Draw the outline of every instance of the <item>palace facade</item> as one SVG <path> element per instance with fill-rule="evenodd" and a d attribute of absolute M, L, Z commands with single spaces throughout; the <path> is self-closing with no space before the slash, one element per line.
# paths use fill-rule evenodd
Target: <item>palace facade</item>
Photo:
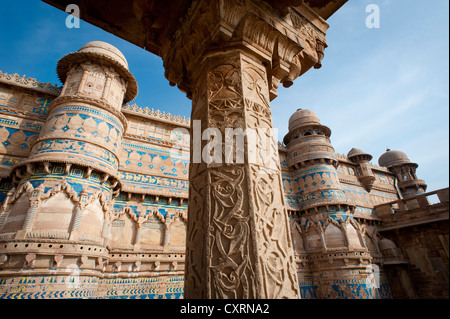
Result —
<path fill-rule="evenodd" d="M 36 80 L 0 72 L 0 271 L 0 298 L 34 299 L 47 298 L 183 298 L 189 191 L 189 137 L 190 119 L 130 104 L 139 91 L 123 53 L 107 43 L 94 41 L 58 61 L 57 71 L 63 87 L 42 83 Z M 289 132 L 278 145 L 285 208 L 288 213 L 300 294 L 302 298 L 448 298 L 448 188 L 427 193 L 427 184 L 416 175 L 417 166 L 401 151 L 387 150 L 378 160 L 378 165 L 371 163 L 372 156 L 357 148 L 350 149 L 347 155 L 336 154 L 330 139 L 331 131 L 312 111 L 299 109 L 288 119 Z M 426 198 L 436 194 L 438 201 L 432 203 Z M 278 231 L 275 223 L 271 231 Z"/>

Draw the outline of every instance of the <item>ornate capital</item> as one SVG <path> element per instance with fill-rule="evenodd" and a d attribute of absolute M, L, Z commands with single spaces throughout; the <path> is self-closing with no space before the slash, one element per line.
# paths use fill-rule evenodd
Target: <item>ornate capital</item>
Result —
<path fill-rule="evenodd" d="M 202 61 L 209 56 L 238 48 L 251 55 L 265 66 L 269 83 L 271 100 L 277 96 L 276 91 L 280 82 L 287 87 L 291 85 L 293 80 L 312 67 L 320 67 L 324 49 L 326 45 L 325 34 L 328 24 L 303 4 L 295 8 L 285 8 L 282 13 L 274 14 L 274 8 L 266 2 L 255 0 L 211 0 L 211 1 L 194 1 L 171 42 L 162 47 L 161 53 L 166 71 L 165 75 L 172 86 L 176 85 L 191 98 L 195 79 Z"/>

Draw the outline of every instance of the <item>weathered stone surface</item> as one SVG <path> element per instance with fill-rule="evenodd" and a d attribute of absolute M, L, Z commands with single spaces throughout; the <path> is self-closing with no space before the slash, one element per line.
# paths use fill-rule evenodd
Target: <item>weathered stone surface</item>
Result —
<path fill-rule="evenodd" d="M 231 160 L 228 164 L 221 151 L 226 147 L 222 136 L 226 136 L 225 129 L 244 129 L 262 127 L 254 121 L 261 118 L 251 106 L 258 105 L 258 109 L 268 111 L 269 117 L 264 119 L 265 129 L 272 129 L 269 104 L 268 88 L 264 69 L 252 58 L 238 50 L 234 50 L 221 55 L 216 55 L 207 59 L 203 64 L 204 70 L 203 75 L 199 76 L 193 99 L 192 121 L 198 121 L 206 129 L 216 129 L 220 134 L 219 148 L 211 156 L 213 161 L 203 158 L 200 163 L 195 163 L 195 152 L 191 153 L 191 166 L 190 173 L 191 187 L 188 226 L 187 249 L 186 298 L 299 298 L 292 243 L 289 233 L 287 212 L 285 210 L 276 144 L 271 143 L 268 153 L 274 156 L 274 163 L 249 162 L 249 152 L 257 147 L 248 140 L 243 146 L 244 162 L 236 163 L 231 155 Z M 230 152 L 235 153 L 237 147 L 232 147 Z M 203 140 L 202 149 L 208 147 Z"/>

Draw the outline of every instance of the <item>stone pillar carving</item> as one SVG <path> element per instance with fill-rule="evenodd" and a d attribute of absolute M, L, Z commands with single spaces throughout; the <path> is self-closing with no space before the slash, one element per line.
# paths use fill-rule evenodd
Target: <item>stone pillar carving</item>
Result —
<path fill-rule="evenodd" d="M 300 75 L 319 63 L 323 56 L 327 25 L 316 18 L 313 22 L 303 17 L 312 12 L 303 6 L 281 12 L 267 3 L 259 1 L 214 0 L 193 2 L 175 35 L 174 39 L 161 48 L 167 78 L 192 100 L 190 184 L 185 285 L 185 298 L 300 298 L 292 243 L 282 189 L 277 144 L 271 137 L 273 126 L 269 102 L 276 97 L 279 83 L 288 86 Z M 318 41 L 323 44 L 319 51 L 317 45 Z"/>
<path fill-rule="evenodd" d="M 323 228 L 321 224 L 322 222 L 317 220 L 316 225 L 319 232 L 320 239 L 322 246 L 322 252 L 326 252 L 327 250 L 327 246 L 324 234 L 324 232 Z"/>
<path fill-rule="evenodd" d="M 44 189 L 44 185 L 42 184 L 32 191 L 29 201 L 30 202 L 30 206 L 26 213 L 26 216 L 21 230 L 17 231 L 15 238 L 19 239 L 21 238 L 25 238 L 27 232 L 31 231 L 37 213 L 38 213 L 41 203 L 41 197 L 43 193 Z"/>
<path fill-rule="evenodd" d="M 128 213 L 131 219 L 132 218 L 136 223 L 136 232 L 134 240 L 134 244 L 135 248 L 138 248 L 140 244 L 142 229 L 143 224 L 148 221 L 149 217 L 150 219 L 151 214 L 148 213 L 142 210 L 144 209 L 141 206 L 141 212 L 137 215 L 136 216 L 132 210 L 128 210 Z"/>
<path fill-rule="evenodd" d="M 0 232 L 2 228 L 7 216 L 8 209 L 9 203 L 11 199 L 15 194 L 16 193 L 16 189 L 14 186 L 7 194 L 7 195 L 0 209 Z"/>
<path fill-rule="evenodd" d="M 142 229 L 142 224 L 137 224 L 136 227 L 137 228 L 136 232 L 135 241 L 134 243 L 135 247 L 139 246 L 140 244 Z"/>
<path fill-rule="evenodd" d="M 111 86 L 111 84 L 113 77 L 111 74 L 107 73 L 106 74 L 106 82 L 102 95 L 102 100 L 106 100 L 109 95 L 110 90 Z"/>
<path fill-rule="evenodd" d="M 87 62 L 86 64 L 81 66 L 81 67 L 83 71 L 82 75 L 78 88 L 77 93 L 82 93 L 83 89 L 84 89 L 87 78 L 89 73 L 89 69 L 88 65 L 91 63 Z"/>
<path fill-rule="evenodd" d="M 30 200 L 30 207 L 27 212 L 25 220 L 23 226 L 23 230 L 27 231 L 31 230 L 33 223 L 35 217 L 40 205 L 40 198 L 44 190 L 44 187 L 42 183 L 41 185 L 34 190 L 31 195 Z"/>
<path fill-rule="evenodd" d="M 281 178 L 278 165 L 265 165 L 260 161 L 250 162 L 249 158 L 256 147 L 247 134 L 246 143 L 229 148 L 221 141 L 212 158 L 204 156 L 199 164 L 195 162 L 193 153 L 191 159 L 190 180 L 191 184 L 188 228 L 186 281 L 185 288 L 187 298 L 299 298 L 292 243 L 289 233 L 288 221 L 281 188 Z M 271 132 L 272 124 L 269 100 L 269 90 L 266 71 L 259 61 L 239 50 L 234 50 L 221 54 L 215 55 L 204 60 L 193 95 L 192 120 L 201 123 L 202 130 L 213 129 L 222 137 L 227 136 L 226 129 L 250 130 L 263 129 L 267 134 Z M 244 163 L 235 163 L 232 152 L 238 151 L 240 146 L 244 152 Z M 273 163 L 279 163 L 274 143 L 270 143 L 269 156 L 273 157 Z M 207 141 L 202 141 L 202 151 L 208 148 Z M 226 144 L 233 140 L 227 139 Z M 229 155 L 232 161 L 227 161 Z"/>
<path fill-rule="evenodd" d="M 165 250 L 169 245 L 170 237 L 170 225 L 171 225 L 173 221 L 173 217 L 171 218 L 170 216 L 166 216 L 164 224 L 164 239 L 163 246 Z"/>
<path fill-rule="evenodd" d="M 116 212 L 114 210 L 113 203 L 115 203 L 111 200 L 106 203 L 106 205 L 104 208 L 104 221 L 102 229 L 102 236 L 105 240 L 105 245 L 109 245 L 112 236 L 111 231 L 111 226 L 113 221 L 120 218 L 125 212 L 125 210 L 123 210 Z"/>
<path fill-rule="evenodd" d="M 76 208 L 75 214 L 70 233 L 70 239 L 74 239 L 76 237 L 77 233 L 83 213 L 84 210 L 86 206 L 88 198 L 88 192 L 86 187 L 83 187 L 83 188 L 79 196 L 79 201 Z"/>

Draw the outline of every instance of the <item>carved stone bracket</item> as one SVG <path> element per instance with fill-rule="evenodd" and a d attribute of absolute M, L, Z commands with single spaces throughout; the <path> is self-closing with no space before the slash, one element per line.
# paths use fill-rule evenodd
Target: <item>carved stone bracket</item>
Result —
<path fill-rule="evenodd" d="M 273 8 L 267 3 L 259 1 L 216 0 L 193 2 L 180 27 L 175 34 L 175 38 L 160 49 L 166 71 L 165 74 L 171 85 L 176 85 L 191 98 L 194 88 L 193 76 L 199 62 L 207 56 L 238 47 L 245 51 L 250 51 L 267 67 L 267 75 L 271 100 L 277 96 L 276 90 L 280 82 L 289 87 L 295 79 L 313 66 L 320 68 L 326 46 L 325 34 L 328 24 L 308 9 L 302 4 L 295 9 L 290 8 L 287 15 L 273 15 Z"/>
<path fill-rule="evenodd" d="M 30 253 L 25 256 L 26 267 L 29 268 L 33 268 L 36 258 L 36 254 L 32 253 Z"/>

